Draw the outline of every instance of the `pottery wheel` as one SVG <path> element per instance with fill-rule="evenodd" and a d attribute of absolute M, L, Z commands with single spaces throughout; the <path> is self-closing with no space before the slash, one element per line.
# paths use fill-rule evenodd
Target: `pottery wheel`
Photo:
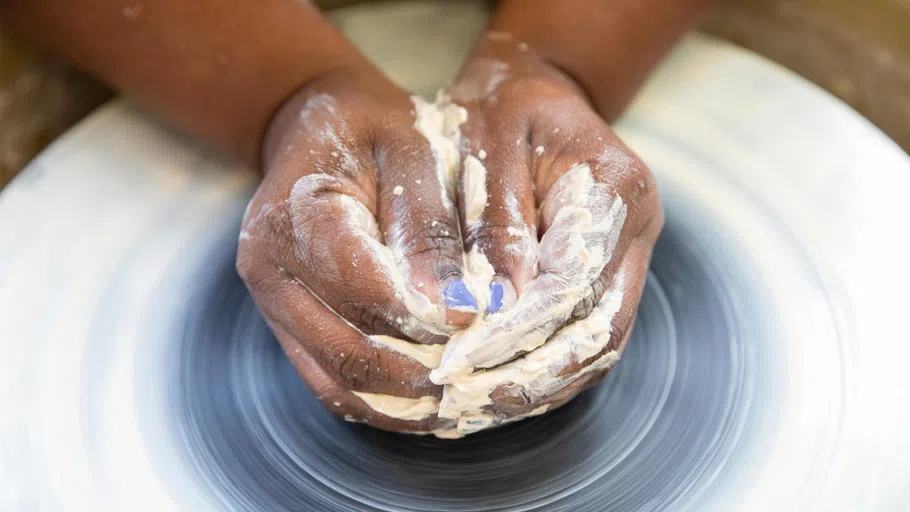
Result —
<path fill-rule="evenodd" d="M 233 268 L 239 221 L 255 184 L 252 175 L 210 156 L 122 101 L 104 107 L 47 150 L 0 198 L 0 510 L 458 511 L 543 510 L 564 511 L 905 510 L 910 497 L 910 415 L 908 295 L 910 159 L 868 122 L 814 86 L 754 54 L 694 35 L 667 60 L 617 128 L 623 137 L 653 168 L 663 192 L 668 224 L 656 248 L 634 335 L 620 365 L 599 385 L 555 413 L 457 441 L 385 433 L 338 420 L 320 408 L 285 359 Z M 410 23 L 380 25 L 400 36 L 445 37 L 444 27 L 426 31 Z M 416 45 L 442 59 L 468 49 L 468 37 L 457 43 Z M 394 50 L 379 62 L 401 82 L 410 80 Z M 460 18 L 453 30 L 471 36 L 481 24 Z M 420 74 L 416 90 L 447 78 Z M 354 33 L 360 43 L 376 35 Z"/>

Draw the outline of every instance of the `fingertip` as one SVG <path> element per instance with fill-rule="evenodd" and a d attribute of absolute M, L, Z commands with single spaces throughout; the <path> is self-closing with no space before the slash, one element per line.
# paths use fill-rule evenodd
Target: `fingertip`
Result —
<path fill-rule="evenodd" d="M 477 312 L 469 312 L 450 309 L 446 309 L 446 324 L 451 327 L 457 328 L 461 328 L 469 326 L 474 321 L 477 316 Z"/>

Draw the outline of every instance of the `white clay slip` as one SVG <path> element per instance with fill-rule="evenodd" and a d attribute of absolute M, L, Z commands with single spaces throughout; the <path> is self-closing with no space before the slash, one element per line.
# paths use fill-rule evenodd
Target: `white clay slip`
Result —
<path fill-rule="evenodd" d="M 515 360 L 496 368 L 461 377 L 446 386 L 438 414 L 442 418 L 458 419 L 466 417 L 475 418 L 484 413 L 484 408 L 494 404 L 490 394 L 498 387 L 507 385 L 508 392 L 527 397 L 532 402 L 539 400 L 563 388 L 589 372 L 608 369 L 619 360 L 619 355 L 615 350 L 604 353 L 579 372 L 565 376 L 558 376 L 571 363 L 585 361 L 602 353 L 609 344 L 611 332 L 611 321 L 621 306 L 622 298 L 620 291 L 615 289 L 607 292 L 589 316 L 562 329 L 550 340 L 535 350 Z M 470 424 L 463 427 L 472 431 L 476 424 Z M 467 433 L 459 423 L 459 432 Z"/>
<path fill-rule="evenodd" d="M 429 396 L 418 398 L 407 398 L 390 395 L 361 392 L 351 392 L 366 403 L 370 408 L 382 414 L 393 418 L 412 421 L 419 421 L 427 418 L 436 413 L 439 407 L 439 400 L 434 397 Z"/>
<path fill-rule="evenodd" d="M 548 201 L 555 201 L 556 214 L 541 241 L 540 274 L 531 282 L 514 307 L 502 314 L 490 316 L 487 322 L 479 322 L 452 336 L 444 353 L 441 366 L 431 373 L 431 379 L 438 384 L 450 384 L 470 374 L 477 368 L 490 368 L 509 360 L 521 352 L 529 352 L 542 345 L 557 327 L 565 323 L 575 306 L 590 290 L 590 286 L 611 259 L 625 219 L 626 207 L 621 198 L 610 195 L 605 185 L 595 182 L 587 164 L 574 166 L 555 186 Z"/>
<path fill-rule="evenodd" d="M 431 369 L 437 368 L 440 364 L 445 345 L 439 344 L 434 345 L 417 343 L 404 340 L 384 335 L 372 335 L 368 338 L 376 345 L 388 348 L 417 361 L 424 366 Z"/>
<path fill-rule="evenodd" d="M 556 182 L 541 207 L 543 214 L 550 216 L 548 229 L 538 245 L 534 229 L 522 219 L 514 193 L 507 198 L 510 226 L 507 232 L 515 238 L 514 249 L 538 259 L 538 273 L 511 308 L 492 315 L 483 314 L 489 303 L 489 286 L 495 274 L 491 264 L 476 243 L 464 256 L 464 282 L 477 300 L 480 314 L 471 326 L 452 335 L 447 345 L 425 345 L 387 336 L 368 336 L 372 343 L 394 351 L 429 368 L 432 382 L 445 386 L 441 404 L 436 398 L 409 399 L 358 392 L 357 396 L 377 412 L 401 419 L 422 419 L 439 411 L 439 417 L 456 420 L 454 429 L 444 429 L 445 435 L 466 435 L 501 423 L 484 408 L 492 404 L 491 393 L 503 384 L 534 401 L 554 393 L 586 373 L 611 366 L 619 355 L 607 353 L 575 375 L 558 377 L 559 372 L 573 361 L 583 361 L 599 353 L 609 340 L 609 323 L 619 306 L 619 295 L 606 295 L 587 319 L 575 323 L 553 335 L 555 329 L 565 323 L 574 308 L 591 290 L 591 285 L 610 261 L 625 220 L 626 206 L 621 198 L 611 195 L 606 186 L 595 181 L 588 164 L 577 164 Z M 384 278 L 409 315 L 390 318 L 407 337 L 418 331 L 446 334 L 453 333 L 445 324 L 445 310 L 411 285 L 406 258 L 396 240 L 385 240 L 372 213 L 354 198 L 337 191 L 344 190 L 337 178 L 313 173 L 298 180 L 291 194 L 291 202 L 313 201 L 338 202 L 361 247 L 352 251 L 358 268 L 371 268 Z M 441 92 L 433 104 L 414 97 L 416 129 L 427 138 L 436 162 L 436 174 L 443 206 L 454 209 L 455 179 L 461 170 L 465 230 L 481 227 L 487 203 L 487 171 L 480 159 L 471 155 L 460 161 L 461 126 L 468 113 Z M 397 184 L 392 194 L 403 195 L 404 187 Z M 511 362 L 518 353 L 528 354 Z"/>
<path fill-rule="evenodd" d="M 436 174 L 439 185 L 443 205 L 449 209 L 454 208 L 453 201 L 455 194 L 455 181 L 460 161 L 458 144 L 460 140 L 460 125 L 467 120 L 467 110 L 453 103 L 444 92 L 440 90 L 435 102 L 431 103 L 417 96 L 412 97 L 416 115 L 414 128 L 428 140 L 436 162 Z"/>
<path fill-rule="evenodd" d="M 487 172 L 481 161 L 472 155 L 468 155 L 464 161 L 463 188 L 464 212 L 467 229 L 474 229 L 481 219 L 484 211 L 487 205 L 488 197 L 486 185 Z"/>

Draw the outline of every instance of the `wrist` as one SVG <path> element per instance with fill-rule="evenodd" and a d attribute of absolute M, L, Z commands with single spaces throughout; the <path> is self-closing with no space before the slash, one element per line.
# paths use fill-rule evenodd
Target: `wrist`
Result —
<path fill-rule="evenodd" d="M 518 44 L 525 44 L 543 60 L 572 78 L 592 101 L 600 115 L 610 122 L 619 115 L 656 65 L 713 0 L 566 0 L 562 2 L 543 0 L 502 0 L 488 30 L 508 35 Z"/>

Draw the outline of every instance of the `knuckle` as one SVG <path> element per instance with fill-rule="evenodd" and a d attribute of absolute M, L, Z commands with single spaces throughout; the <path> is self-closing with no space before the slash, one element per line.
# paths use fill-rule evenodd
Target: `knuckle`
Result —
<path fill-rule="evenodd" d="M 248 239 L 239 244 L 235 261 L 235 270 L 252 293 L 268 293 L 271 281 L 280 277 L 281 269 L 291 268 L 294 256 L 294 243 L 287 209 L 279 207 L 264 207 L 255 220 L 248 223 L 246 232 Z"/>
<path fill-rule="evenodd" d="M 428 225 L 414 231 L 403 248 L 402 253 L 406 258 L 427 258 L 441 262 L 451 261 L 458 264 L 463 247 L 459 229 L 447 221 L 433 220 Z"/>
<path fill-rule="evenodd" d="M 257 250 L 249 243 L 245 243 L 241 240 L 237 248 L 234 262 L 236 271 L 241 278 L 245 281 L 255 273 L 257 265 Z"/>
<path fill-rule="evenodd" d="M 591 296 L 587 296 L 575 306 L 571 315 L 570 316 L 570 322 L 573 323 L 585 319 L 593 309 L 595 304 L 593 299 Z"/>
<path fill-rule="evenodd" d="M 644 162 L 628 149 L 618 143 L 614 145 L 606 145 L 597 153 L 590 158 L 587 162 L 592 169 L 596 179 L 602 182 L 620 184 L 624 183 L 637 186 L 650 184 L 652 180 L 650 170 L 645 166 Z"/>
<path fill-rule="evenodd" d="M 336 233 L 332 230 L 327 230 L 322 228 L 334 220 L 335 216 L 331 210 L 322 205 L 318 205 L 298 215 L 294 222 L 296 229 L 302 233 L 302 238 L 306 240 L 318 240 Z M 287 247 L 285 252 L 296 251 L 296 247 Z"/>
<path fill-rule="evenodd" d="M 374 348 L 366 345 L 353 347 L 345 341 L 327 343 L 323 348 L 327 358 L 330 362 L 339 381 L 345 388 L 353 390 L 368 390 L 380 383 L 388 381 L 388 370 L 378 357 Z"/>
<path fill-rule="evenodd" d="M 266 267 L 256 256 L 256 251 L 241 245 L 238 249 L 237 255 L 235 261 L 235 268 L 244 283 L 252 290 L 258 289 L 261 285 L 265 277 L 264 271 Z"/>
<path fill-rule="evenodd" d="M 531 239 L 527 225 L 516 225 L 516 223 L 501 219 L 491 218 L 483 222 L 480 228 L 471 233 L 467 239 L 469 245 L 475 243 L 479 244 L 480 248 L 486 249 L 526 239 Z"/>
<path fill-rule="evenodd" d="M 275 285 L 282 277 L 281 269 L 260 252 L 247 249 L 239 249 L 235 262 L 235 268 L 239 276 L 253 296 L 257 298 L 271 293 Z"/>
<path fill-rule="evenodd" d="M 604 272 L 591 284 L 589 293 L 576 305 L 570 317 L 572 322 L 581 320 L 589 316 L 601 299 L 607 287 L 607 277 Z"/>
<path fill-rule="evenodd" d="M 393 320 L 386 315 L 380 313 L 375 309 L 360 303 L 347 301 L 340 304 L 336 309 L 337 313 L 367 335 L 384 335 L 402 338 L 404 337 L 400 330 L 394 327 Z"/>
<path fill-rule="evenodd" d="M 270 259 L 280 264 L 286 262 L 289 257 L 294 255 L 295 247 L 293 226 L 289 210 L 285 204 L 281 203 L 276 205 L 269 205 L 262 208 L 256 218 L 248 224 L 247 231 L 251 240 L 251 244 L 255 249 L 264 251 Z"/>
<path fill-rule="evenodd" d="M 420 135 L 404 128 L 409 128 L 415 123 L 409 114 L 383 109 L 382 117 L 368 127 L 368 133 L 365 138 L 370 141 L 372 149 L 372 157 L 376 165 L 377 174 L 382 175 L 384 171 L 390 171 L 397 175 L 404 171 L 419 167 L 427 168 L 433 160 L 429 142 Z"/>

